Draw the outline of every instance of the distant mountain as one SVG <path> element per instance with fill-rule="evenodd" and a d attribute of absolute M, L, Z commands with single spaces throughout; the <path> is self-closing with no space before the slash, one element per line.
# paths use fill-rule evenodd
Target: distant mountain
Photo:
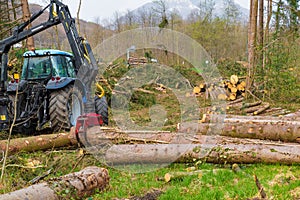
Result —
<path fill-rule="evenodd" d="M 226 3 L 230 0 L 165 0 L 167 11 L 168 12 L 170 13 L 175 12 L 180 15 L 183 19 L 187 19 L 191 13 L 200 12 L 200 11 L 205 9 L 205 5 L 209 5 L 213 8 L 212 12 L 212 16 L 215 17 L 223 17 L 225 16 L 226 8 L 230 10 L 235 10 L 239 15 L 240 21 L 244 21 L 248 19 L 248 13 L 249 13 L 248 9 L 244 8 L 238 4 L 232 1 L 232 5 Z M 140 11 L 152 9 L 157 7 L 156 3 L 152 2 L 148 3 L 147 3 L 133 11 L 134 12 L 138 12 Z"/>

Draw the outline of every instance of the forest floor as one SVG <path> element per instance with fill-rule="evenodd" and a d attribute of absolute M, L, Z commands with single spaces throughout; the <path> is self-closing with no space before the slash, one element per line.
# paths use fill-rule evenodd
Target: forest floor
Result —
<path fill-rule="evenodd" d="M 256 175 L 266 194 L 266 199 L 287 200 L 293 200 L 300 199 L 300 165 L 298 164 L 288 166 L 279 164 L 274 165 L 264 164 L 238 164 L 238 170 L 230 164 L 213 164 L 197 161 L 186 164 L 174 164 L 154 169 L 149 166 L 142 169 L 143 173 L 135 173 L 142 166 L 134 165 L 129 167 L 119 167 L 106 166 L 94 156 L 74 147 L 67 147 L 60 149 L 55 149 L 30 153 L 21 152 L 12 156 L 8 157 L 6 169 L 4 176 L 4 181 L 0 186 L 0 192 L 1 194 L 13 191 L 31 185 L 30 181 L 36 177 L 41 175 L 50 170 L 50 174 L 43 179 L 46 180 L 80 170 L 88 166 L 94 166 L 105 167 L 109 170 L 110 176 L 110 185 L 105 191 L 97 193 L 88 199 L 113 199 L 118 200 L 123 199 L 142 200 L 167 199 L 198 199 L 202 200 L 209 199 L 230 199 L 234 200 L 241 199 L 260 199 L 261 195 L 255 181 L 254 176 Z M 181 120 L 180 106 L 177 99 L 169 89 L 157 90 L 157 84 L 142 86 L 142 90 L 134 92 L 129 106 L 131 118 L 135 123 L 141 126 L 145 125 L 151 121 L 149 110 L 152 106 L 158 104 L 164 107 L 166 112 L 166 119 L 163 129 L 170 131 L 176 130 L 176 126 Z M 166 173 L 191 171 L 189 170 L 205 170 L 206 172 L 173 180 L 169 182 L 165 182 L 163 178 Z M 106 78 L 109 85 L 114 85 L 129 70 L 124 66 L 106 74 Z M 198 74 L 191 70 L 187 69 L 181 69 L 183 74 L 190 77 L 192 85 L 197 85 L 202 81 Z M 279 102 L 267 101 L 273 106 L 277 106 L 293 111 L 300 109 L 299 103 L 291 104 L 292 103 L 283 104 Z M 202 95 L 197 97 L 200 108 L 211 106 L 211 102 Z M 112 91 L 105 87 L 107 94 L 111 95 Z M 7 139 L 7 135 L 0 135 L 0 139 Z M 110 126 L 116 125 L 111 119 Z M 21 135 L 14 135 L 15 138 Z"/>

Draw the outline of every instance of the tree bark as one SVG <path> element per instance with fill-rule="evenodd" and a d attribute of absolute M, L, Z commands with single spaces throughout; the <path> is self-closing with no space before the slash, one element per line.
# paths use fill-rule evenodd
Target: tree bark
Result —
<path fill-rule="evenodd" d="M 29 4 L 28 6 L 28 1 L 26 0 L 21 0 L 22 5 L 23 17 L 24 22 L 29 20 L 31 15 L 30 13 Z M 27 47 L 29 50 L 34 49 L 35 45 L 34 46 L 34 41 L 33 37 L 28 37 L 27 40 Z M 31 28 L 31 22 L 28 26 L 28 28 Z"/>
<path fill-rule="evenodd" d="M 287 119 L 275 117 L 256 117 L 248 116 L 240 117 L 238 116 L 234 118 L 225 118 L 224 120 L 217 123 L 214 120 L 210 123 L 193 123 L 182 125 L 179 131 L 180 132 L 189 134 L 194 133 L 194 134 L 199 133 L 203 135 L 209 134 L 242 138 L 265 139 L 270 140 L 288 142 L 298 142 L 300 137 L 300 121 L 295 121 Z M 217 126 L 221 126 L 221 128 L 217 128 Z"/>
<path fill-rule="evenodd" d="M 197 142 L 200 144 L 146 144 L 124 145 L 113 145 L 106 153 L 104 158 L 106 162 L 112 165 L 123 165 L 136 163 L 143 164 L 164 164 L 175 162 L 194 162 L 199 160 L 211 163 L 270 163 L 293 164 L 300 163 L 300 145 L 294 143 L 286 144 L 263 141 L 261 140 L 229 138 L 222 137 L 202 136 L 202 140 Z M 210 144 L 209 141 L 213 141 L 217 144 Z"/>
<path fill-rule="evenodd" d="M 246 91 L 247 91 L 251 88 L 252 84 L 253 77 L 254 73 L 255 62 L 256 52 L 256 46 L 257 26 L 257 22 L 258 4 L 258 0 L 251 0 L 250 3 L 250 20 L 248 34 L 248 63 L 249 61 L 248 70 L 247 69 L 248 73 L 246 80 Z"/>
<path fill-rule="evenodd" d="M 258 31 L 258 43 L 260 51 L 259 54 L 259 62 L 262 66 L 264 58 L 264 0 L 259 0 L 259 14 Z"/>
<path fill-rule="evenodd" d="M 48 149 L 61 147 L 68 146 L 75 144 L 77 144 L 74 133 L 70 132 L 68 135 L 68 133 L 64 133 L 45 135 L 33 136 L 24 138 L 20 138 L 12 139 L 9 146 L 8 153 L 10 155 L 14 154 L 21 151 L 30 152 L 32 152 L 38 150 L 44 150 Z M 1 150 L 5 151 L 6 147 L 7 140 L 1 140 L 0 143 L 0 150 Z"/>
<path fill-rule="evenodd" d="M 108 186 L 109 182 L 109 175 L 107 170 L 103 168 L 92 166 L 93 167 L 88 167 L 78 172 L 73 173 L 57 178 L 48 181 L 44 183 L 36 184 L 29 187 L 6 194 L 0 195 L 0 200 L 19 200 L 23 199 L 38 200 L 43 199 L 47 200 L 70 199 L 82 199 L 93 194 L 97 190 L 103 190 Z"/>
<path fill-rule="evenodd" d="M 200 121 L 204 123 L 188 123 L 184 124 L 180 127 L 179 132 L 188 133 L 197 132 L 202 134 L 211 133 L 209 134 L 228 136 L 241 138 L 245 138 L 266 139 L 278 141 L 279 140 L 286 142 L 298 142 L 300 138 L 300 111 L 293 113 L 280 117 L 264 116 L 248 116 L 226 115 L 226 117 L 221 115 L 205 115 L 204 120 Z M 218 124 L 223 126 L 222 130 L 213 128 Z M 219 130 L 219 133 L 213 132 L 213 130 Z"/>

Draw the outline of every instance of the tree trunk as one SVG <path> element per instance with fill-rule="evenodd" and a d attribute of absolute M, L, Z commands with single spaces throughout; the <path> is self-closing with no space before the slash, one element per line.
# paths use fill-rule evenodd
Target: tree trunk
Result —
<path fill-rule="evenodd" d="M 49 200 L 68 199 L 84 199 L 84 197 L 90 196 L 97 190 L 102 190 L 108 186 L 109 182 L 109 177 L 108 172 L 106 169 L 93 166 L 92 167 L 88 167 L 78 172 L 73 173 L 57 178 L 50 180 L 45 183 L 36 184 L 29 187 L 6 194 L 0 195 L 0 200 L 21 200 L 25 199 L 36 200 L 45 199 Z"/>
<path fill-rule="evenodd" d="M 201 136 L 202 140 L 197 142 L 200 144 L 146 144 L 124 145 L 113 145 L 106 153 L 104 157 L 107 163 L 114 165 L 123 165 L 136 163 L 143 164 L 149 163 L 154 164 L 164 164 L 175 162 L 193 162 L 200 160 L 211 163 L 270 163 L 293 164 L 300 163 L 300 145 L 295 143 L 286 144 L 249 139 L 236 139 L 223 137 Z M 209 141 L 217 143 L 215 144 L 210 144 Z"/>
<path fill-rule="evenodd" d="M 259 0 L 259 14 L 258 31 L 258 43 L 260 51 L 259 54 L 259 63 L 261 64 L 263 63 L 264 55 L 264 24 L 264 0 Z"/>
<path fill-rule="evenodd" d="M 276 117 L 256 117 L 248 116 L 250 117 L 243 116 L 245 117 L 226 118 L 218 123 L 212 121 L 212 123 L 194 123 L 186 124 L 181 127 L 179 131 L 180 132 L 188 134 L 193 134 L 200 133 L 204 135 L 208 134 L 226 136 L 241 138 L 265 139 L 270 140 L 288 142 L 298 142 L 300 138 L 300 121 L 296 121 L 284 119 Z M 217 126 L 221 126 L 221 128 L 217 128 Z"/>
<path fill-rule="evenodd" d="M 258 4 L 258 0 L 251 0 L 250 9 L 250 21 L 248 33 L 248 63 L 249 61 L 248 69 L 248 73 L 246 81 L 246 91 L 247 91 L 251 88 L 252 84 L 253 77 L 254 73 L 255 62 L 256 52 L 256 42 L 257 24 L 257 20 Z"/>
<path fill-rule="evenodd" d="M 23 18 L 24 22 L 29 20 L 31 16 L 29 7 L 28 2 L 27 0 L 21 0 L 22 6 Z M 27 40 L 27 47 L 29 50 L 34 49 L 35 45 L 34 46 L 34 41 L 33 37 L 28 37 Z M 31 22 L 28 26 L 28 28 L 31 28 Z"/>
<path fill-rule="evenodd" d="M 23 138 L 19 138 L 13 139 L 10 142 L 8 153 L 10 155 L 14 154 L 21 151 L 30 152 L 32 152 L 38 150 L 44 150 L 54 148 L 62 147 L 72 145 L 77 143 L 76 139 L 71 138 L 76 136 L 71 132 L 70 134 L 66 133 L 53 134 L 47 135 L 42 135 Z M 7 140 L 1 140 L 0 143 L 0 149 L 4 151 L 5 151 L 6 147 Z"/>

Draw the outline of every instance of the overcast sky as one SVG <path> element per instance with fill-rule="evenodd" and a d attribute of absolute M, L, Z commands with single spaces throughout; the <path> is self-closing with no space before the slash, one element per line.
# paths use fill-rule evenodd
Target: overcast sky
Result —
<path fill-rule="evenodd" d="M 99 16 L 100 20 L 106 19 L 112 17 L 114 12 L 116 11 L 120 12 L 124 12 L 128 9 L 131 10 L 135 9 L 144 4 L 148 2 L 151 2 L 153 0 L 82 0 L 82 2 L 80 14 L 80 18 L 81 18 L 88 21 L 96 21 L 97 16 L 98 18 Z M 67 4 L 71 12 L 73 17 L 76 17 L 76 15 L 78 7 L 79 0 L 60 0 L 64 3 Z M 51 1 L 49 0 L 29 0 L 29 3 L 37 3 L 43 5 L 47 4 Z M 234 0 L 239 3 L 242 7 L 249 8 L 249 0 Z"/>

